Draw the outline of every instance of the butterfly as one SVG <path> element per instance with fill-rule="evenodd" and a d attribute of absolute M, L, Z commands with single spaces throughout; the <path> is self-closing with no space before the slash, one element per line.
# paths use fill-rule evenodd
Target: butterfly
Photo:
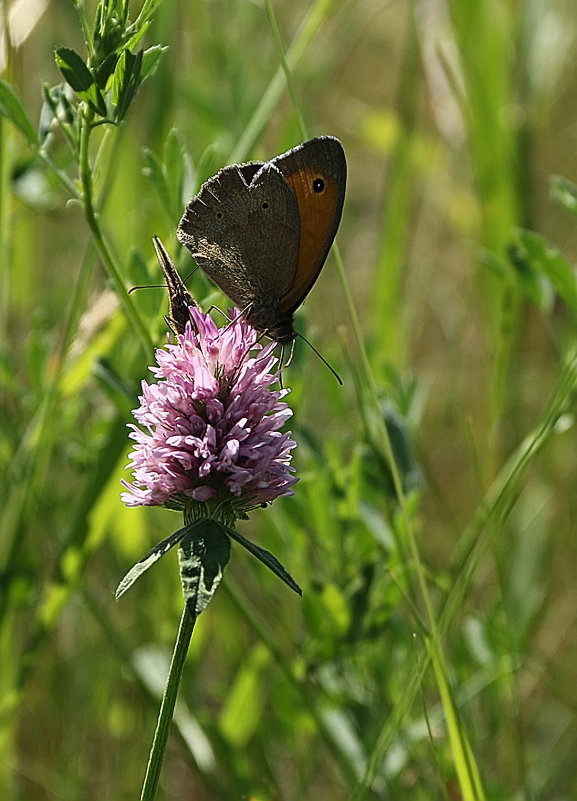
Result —
<path fill-rule="evenodd" d="M 201 269 L 232 299 L 249 325 L 283 345 L 294 340 L 293 314 L 308 294 L 319 275 L 334 239 L 341 218 L 345 194 L 347 167 L 342 145 L 335 137 L 323 136 L 309 140 L 266 162 L 253 162 L 225 167 L 205 183 L 188 205 L 180 221 L 176 237 L 191 251 Z"/>

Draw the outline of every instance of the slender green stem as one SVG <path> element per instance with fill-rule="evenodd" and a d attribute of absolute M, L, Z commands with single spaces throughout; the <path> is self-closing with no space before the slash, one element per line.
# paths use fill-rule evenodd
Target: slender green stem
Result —
<path fill-rule="evenodd" d="M 89 153 L 89 144 L 94 114 L 89 108 L 85 106 L 80 141 L 80 176 L 82 188 L 82 199 L 85 216 L 94 240 L 107 271 L 114 283 L 119 298 L 123 306 L 128 319 L 139 336 L 141 345 L 146 355 L 152 351 L 153 345 L 150 335 L 129 297 L 123 282 L 119 268 L 102 234 L 94 205 L 92 175 Z"/>
<path fill-rule="evenodd" d="M 174 713 L 178 692 L 184 665 L 193 631 L 198 615 L 190 612 L 185 599 L 185 604 L 160 709 L 141 794 L 141 801 L 153 801 L 156 791 L 164 757 L 169 732 Z M 227 510 L 217 506 L 212 508 L 192 503 L 186 509 L 184 515 L 186 525 L 204 518 L 222 522 L 226 520 L 233 523 Z"/>
<path fill-rule="evenodd" d="M 185 604 L 181 619 L 176 642 L 160 709 L 141 794 L 140 801 L 152 801 L 155 796 L 171 724 L 177 699 L 178 691 L 185 661 L 196 620 L 189 612 Z"/>
<path fill-rule="evenodd" d="M 263 129 L 270 120 L 272 112 L 285 87 L 286 77 L 283 67 L 279 66 L 262 96 L 260 101 L 236 146 L 229 157 L 229 163 L 241 162 L 246 159 Z M 287 52 L 286 63 L 289 69 L 293 70 L 303 56 L 336 0 L 318 0 L 315 4 L 311 6 L 296 36 Z"/>
<path fill-rule="evenodd" d="M 306 125 L 296 93 L 290 67 L 287 60 L 280 33 L 272 5 L 271 0 L 265 0 L 265 8 L 273 36 L 275 40 L 281 61 L 281 65 L 292 101 L 294 111 L 296 115 L 302 137 L 307 139 L 308 135 Z"/>

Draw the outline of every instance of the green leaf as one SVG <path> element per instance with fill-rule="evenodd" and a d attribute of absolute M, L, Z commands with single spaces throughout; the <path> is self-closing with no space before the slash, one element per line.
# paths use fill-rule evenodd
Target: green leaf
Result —
<path fill-rule="evenodd" d="M 226 527 L 226 531 L 230 537 L 234 539 L 267 567 L 302 598 L 302 590 L 275 556 L 246 538 L 233 529 Z"/>
<path fill-rule="evenodd" d="M 111 54 L 120 52 L 121 48 L 131 36 L 128 29 L 132 27 L 129 23 L 129 4 L 127 0 L 102 0 L 97 5 L 93 36 L 95 60 L 99 63 Z"/>
<path fill-rule="evenodd" d="M 171 221 L 180 217 L 185 202 L 187 202 L 193 194 L 194 181 L 193 176 L 194 171 L 184 145 L 177 129 L 173 128 L 169 132 L 165 141 L 162 153 L 162 161 L 151 149 L 144 149 L 143 153 L 146 162 L 145 173 L 151 180 L 158 194 L 163 208 Z"/>
<path fill-rule="evenodd" d="M 520 254 L 534 269 L 548 278 L 558 295 L 574 313 L 577 313 L 577 277 L 574 269 L 557 249 L 551 246 L 544 237 L 529 231 L 519 230 L 518 235 L 520 246 Z"/>
<path fill-rule="evenodd" d="M 133 387 L 127 384 L 123 376 L 121 376 L 110 361 L 104 355 L 93 362 L 92 373 L 99 387 L 121 413 L 129 415 L 131 407 L 134 401 Z"/>
<path fill-rule="evenodd" d="M 74 50 L 67 48 L 59 48 L 55 53 L 56 62 L 62 74 L 67 82 L 80 98 L 90 105 L 93 110 L 102 117 L 106 117 L 107 111 L 105 100 L 91 72 L 83 60 Z"/>
<path fill-rule="evenodd" d="M 202 519 L 191 525 L 189 533 L 182 541 L 179 553 L 181 580 L 185 602 L 189 612 L 193 617 L 197 617 L 206 607 L 211 600 L 222 578 L 223 573 L 230 556 L 230 540 L 227 534 L 227 529 L 212 519 Z"/>
<path fill-rule="evenodd" d="M 191 530 L 195 524 L 184 527 L 171 535 L 157 545 L 144 557 L 135 564 L 125 576 L 120 583 L 115 593 L 115 597 L 117 600 L 133 585 L 135 581 L 157 561 L 175 545 L 181 541 Z"/>
<path fill-rule="evenodd" d="M 550 188 L 551 196 L 561 205 L 568 210 L 577 215 L 577 186 L 562 176 L 552 176 Z"/>
<path fill-rule="evenodd" d="M 104 118 L 107 116 L 107 110 L 106 103 L 102 94 L 95 82 L 87 91 L 78 92 L 79 97 L 87 102 L 95 112 Z"/>
<path fill-rule="evenodd" d="M 60 48 L 55 51 L 56 62 L 63 76 L 67 82 L 76 93 L 84 92 L 90 88 L 95 81 L 92 74 L 83 60 L 75 51 L 69 48 Z"/>
<path fill-rule="evenodd" d="M 133 248 L 130 252 L 127 265 L 127 277 L 131 285 L 146 288 L 153 283 L 157 275 L 152 273 L 146 260 L 141 252 L 137 248 Z M 147 317 L 151 317 L 158 312 L 159 301 L 158 301 L 159 293 L 145 293 L 139 293 L 138 302 L 145 311 Z"/>
<path fill-rule="evenodd" d="M 134 55 L 125 49 L 118 60 L 114 73 L 112 87 L 113 104 L 115 105 L 114 116 L 117 121 L 121 121 L 125 116 L 135 96 L 142 81 L 141 74 L 143 55 L 143 50 Z"/>
<path fill-rule="evenodd" d="M 141 81 L 143 81 L 154 73 L 162 55 L 169 47 L 157 45 L 145 50 L 143 54 L 141 77 Z"/>
<path fill-rule="evenodd" d="M 96 82 L 100 89 L 104 91 L 106 89 L 109 78 L 113 75 L 118 59 L 118 54 L 113 52 L 108 55 L 98 66 L 95 71 L 96 78 Z"/>
<path fill-rule="evenodd" d="M 177 187 L 178 197 L 180 203 L 180 189 L 182 181 L 184 169 L 184 159 L 185 149 L 177 129 L 173 127 L 169 132 L 166 139 L 163 150 L 164 169 L 169 185 Z"/>
<path fill-rule="evenodd" d="M 0 79 L 0 113 L 9 119 L 20 131 L 25 137 L 30 145 L 34 147 L 38 147 L 39 143 L 36 132 L 25 111 L 21 103 L 19 98 L 10 85 Z"/>
<path fill-rule="evenodd" d="M 407 422 L 399 412 L 393 407 L 391 403 L 383 404 L 382 412 L 395 462 L 398 468 L 405 492 L 419 487 L 422 483 L 422 477 L 419 465 L 414 457 L 410 439 L 410 434 Z"/>

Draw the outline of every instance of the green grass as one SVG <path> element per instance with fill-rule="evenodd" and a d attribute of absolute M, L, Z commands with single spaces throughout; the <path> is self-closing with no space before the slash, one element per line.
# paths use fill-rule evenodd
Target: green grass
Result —
<path fill-rule="evenodd" d="M 0 103 L 0 458 L 0 799 L 137 799 L 182 606 L 175 552 L 162 559 L 116 604 L 113 590 L 133 562 L 183 523 L 165 509 L 124 509 L 118 497 L 129 448 L 126 426 L 155 347 L 165 341 L 166 292 L 157 288 L 126 295 L 130 285 L 161 283 L 150 237 L 157 233 L 186 277 L 193 263 L 175 237 L 179 215 L 202 181 L 231 161 L 272 157 L 311 135 L 334 133 L 347 152 L 350 182 L 337 247 L 295 322 L 344 378 L 343 388 L 301 341 L 285 378 L 294 412 L 296 495 L 254 514 L 239 530 L 276 554 L 305 591 L 302 601 L 235 545 L 221 588 L 195 628 L 157 798 L 268 801 L 370 799 L 529 801 L 577 797 L 575 592 L 577 498 L 574 418 L 577 366 L 576 206 L 574 12 L 570 2 L 512 3 L 453 0 L 445 6 L 344 0 L 259 4 L 221 0 L 191 3 L 163 0 L 138 48 L 169 45 L 118 127 L 100 126 L 78 144 L 85 171 L 57 127 L 42 153 L 35 145 L 43 85 L 61 82 L 53 48 L 70 47 L 86 57 L 81 28 L 73 3 L 52 4 L 17 50 L 9 48 Z M 186 282 L 203 307 L 226 302 L 197 270 Z M 84 201 L 91 188 L 95 215 Z"/>

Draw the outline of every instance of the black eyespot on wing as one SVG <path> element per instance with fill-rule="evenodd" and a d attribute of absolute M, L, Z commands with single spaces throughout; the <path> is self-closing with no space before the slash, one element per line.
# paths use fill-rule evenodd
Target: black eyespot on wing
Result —
<path fill-rule="evenodd" d="M 325 183 L 323 179 L 321 178 L 315 178 L 312 185 L 313 191 L 317 194 L 321 193 L 324 191 L 325 187 Z"/>
<path fill-rule="evenodd" d="M 221 211 L 217 211 L 215 216 L 217 220 L 222 220 L 224 217 L 224 213 Z"/>
<path fill-rule="evenodd" d="M 262 204 L 262 208 L 263 210 L 267 210 L 269 207 L 269 202 L 267 201 L 263 201 Z"/>

